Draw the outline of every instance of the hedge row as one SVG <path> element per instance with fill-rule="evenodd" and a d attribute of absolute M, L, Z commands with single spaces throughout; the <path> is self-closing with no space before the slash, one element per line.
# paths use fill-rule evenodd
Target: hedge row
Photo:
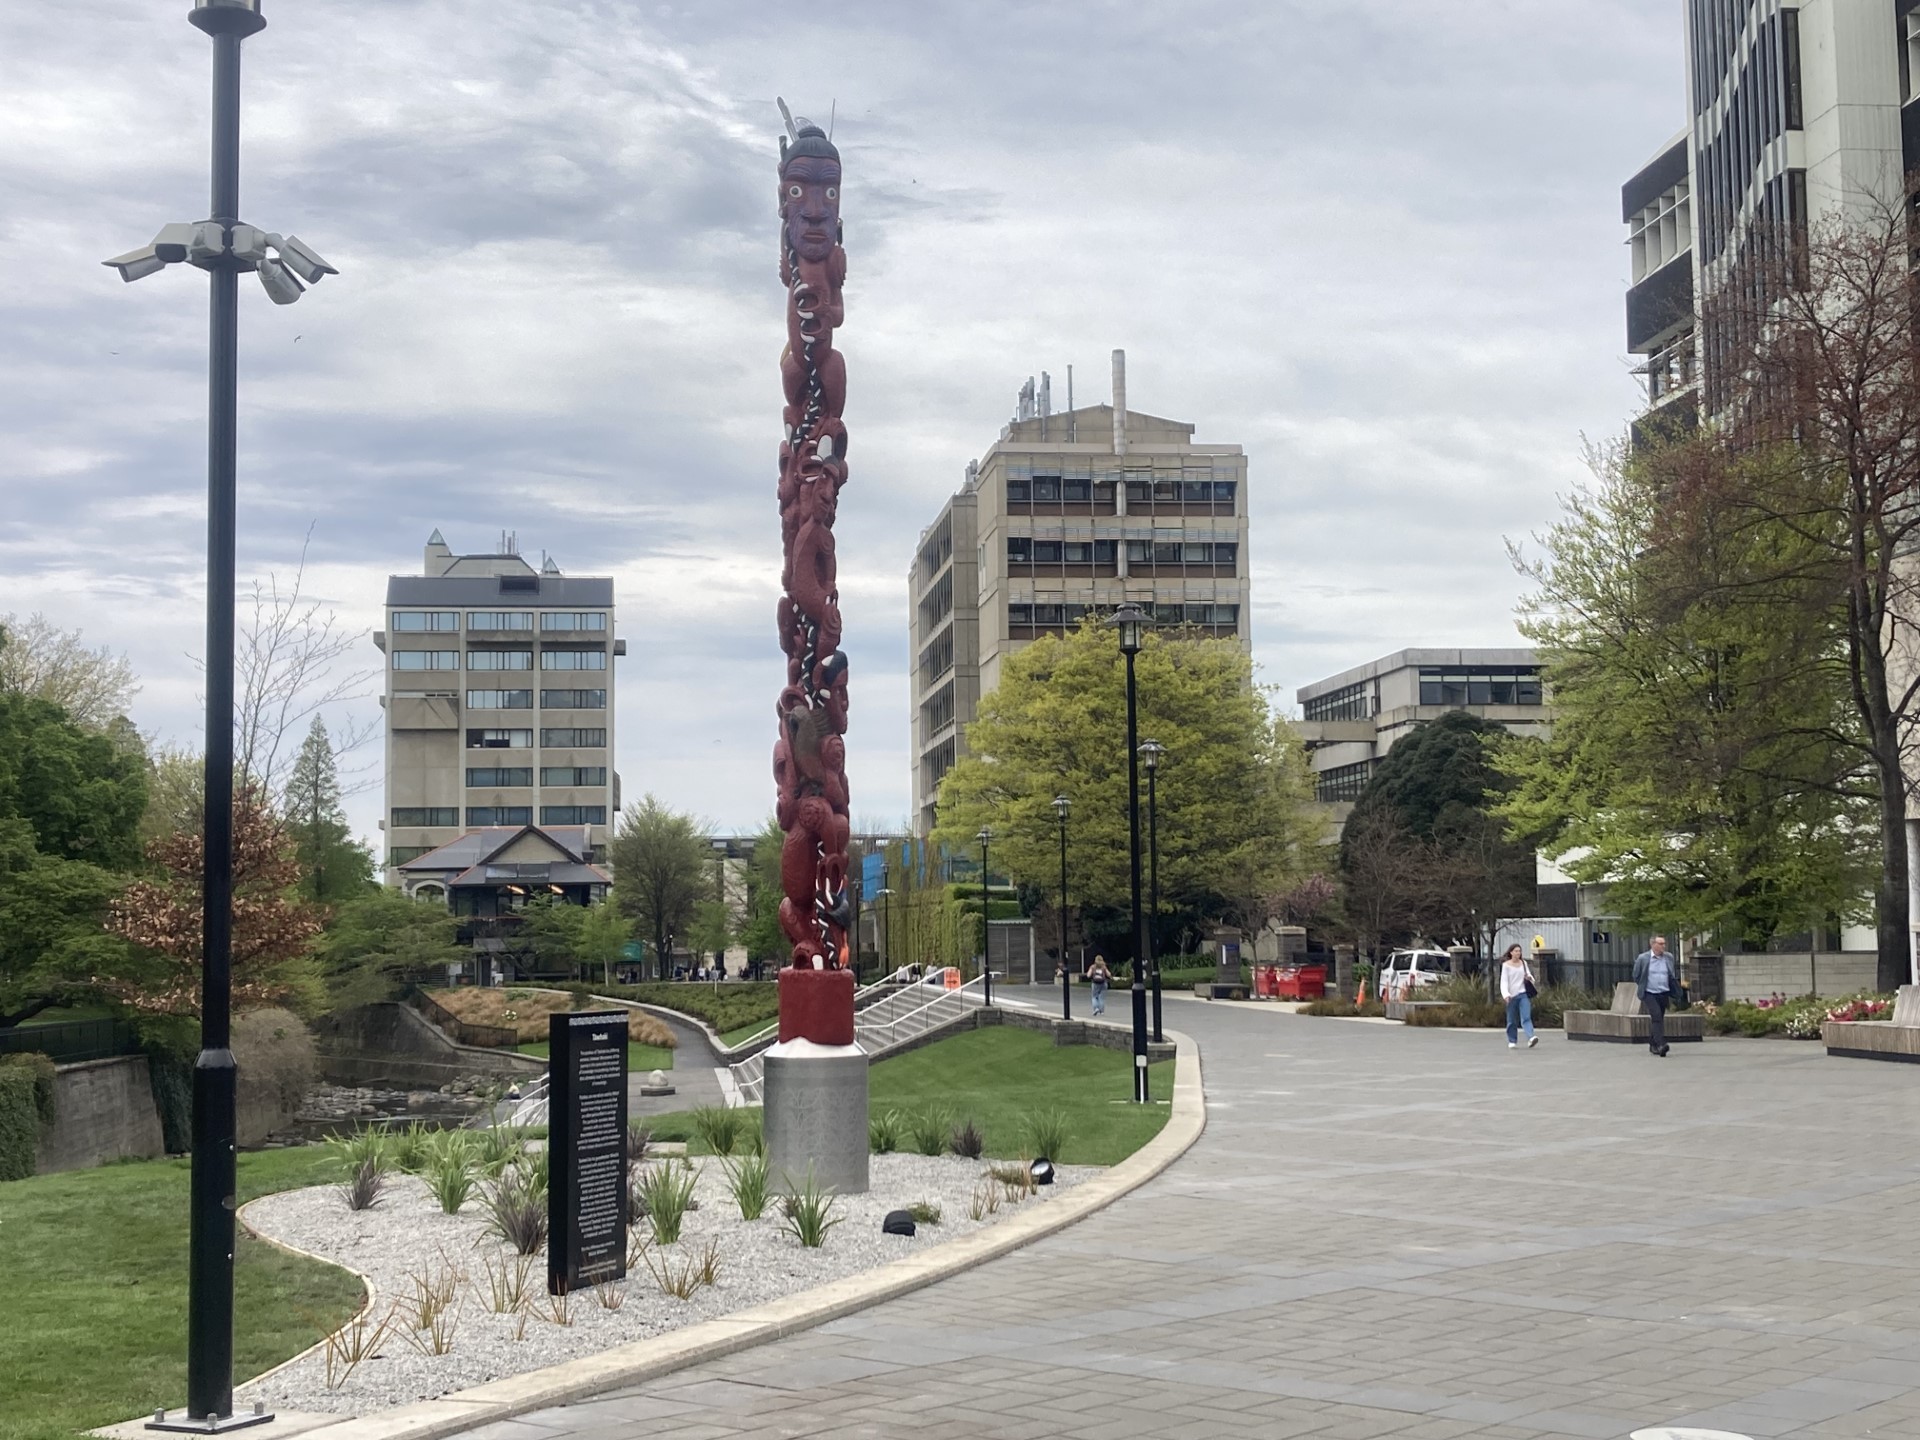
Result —
<path fill-rule="evenodd" d="M 24 1179 L 34 1175 L 37 1141 L 41 1124 L 40 1111 L 36 1101 L 36 1075 L 28 1066 L 0 1065 L 0 1181 Z"/>

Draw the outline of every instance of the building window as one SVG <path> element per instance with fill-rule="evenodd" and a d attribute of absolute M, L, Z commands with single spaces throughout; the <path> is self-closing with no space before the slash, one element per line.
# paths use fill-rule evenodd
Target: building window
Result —
<path fill-rule="evenodd" d="M 1237 542 L 1208 542 L 1127 540 L 1127 559 L 1132 564 L 1177 567 L 1182 565 L 1234 567 L 1237 563 Z"/>
<path fill-rule="evenodd" d="M 562 767 L 542 767 L 540 773 L 541 786 L 563 786 L 596 787 L 605 785 L 607 772 L 605 766 L 590 766 Z"/>
<path fill-rule="evenodd" d="M 1015 479 L 1009 478 L 1006 483 L 1008 503 L 1027 503 L 1031 501 L 1031 481 L 1027 479 Z"/>
<path fill-rule="evenodd" d="M 467 807 L 467 824 L 469 828 L 496 826 L 528 825 L 532 823 L 532 808 L 528 806 L 495 806 L 491 807 Z"/>
<path fill-rule="evenodd" d="M 422 855 L 427 854 L 437 847 L 431 846 L 397 846 L 391 848 L 389 854 L 389 867 L 398 867 Z"/>
<path fill-rule="evenodd" d="M 604 825 L 606 821 L 606 806 L 572 805 L 541 806 L 541 825 Z"/>
<path fill-rule="evenodd" d="M 467 749 L 472 750 L 531 750 L 533 746 L 533 730 L 468 730 L 467 735 Z"/>
<path fill-rule="evenodd" d="M 529 689 L 499 689 L 477 690 L 470 689 L 467 693 L 467 706 L 472 709 L 529 709 L 533 707 L 533 692 Z"/>
<path fill-rule="evenodd" d="M 541 670 L 605 670 L 607 666 L 607 656 L 605 650 L 556 650 L 549 649 L 541 651 Z"/>
<path fill-rule="evenodd" d="M 391 616 L 390 629 L 396 632 L 457 632 L 459 628 L 459 612 L 417 611 L 394 611 Z"/>
<path fill-rule="evenodd" d="M 1363 680 L 1326 694 L 1302 701 L 1303 719 L 1310 721 L 1349 721 L 1369 719 L 1374 714 L 1370 683 Z"/>
<path fill-rule="evenodd" d="M 945 774 L 950 770 L 955 762 L 956 754 L 955 740 L 950 737 L 937 746 L 923 758 L 926 781 L 925 789 L 930 796 L 937 794 L 938 787 Z"/>
<path fill-rule="evenodd" d="M 1421 668 L 1419 682 L 1419 704 L 1424 705 L 1458 707 L 1480 705 L 1540 706 L 1544 703 L 1538 666 L 1479 666 L 1460 670 Z"/>
<path fill-rule="evenodd" d="M 920 672 L 923 685 L 929 685 L 951 670 L 953 665 L 953 633 L 950 626 L 923 650 L 919 659 Z"/>
<path fill-rule="evenodd" d="M 468 617 L 468 631 L 531 631 L 533 627 L 533 612 L 469 612 Z"/>
<path fill-rule="evenodd" d="M 549 689 L 541 691 L 541 709 L 605 709 L 607 693 L 605 689 Z"/>
<path fill-rule="evenodd" d="M 471 671 L 507 671 L 530 670 L 532 666 L 532 652 L 520 650 L 503 651 L 477 650 L 468 651 L 467 668 Z"/>
<path fill-rule="evenodd" d="M 1334 767 L 1318 773 L 1316 777 L 1316 799 L 1322 803 L 1345 803 L 1357 800 L 1366 787 L 1377 764 L 1373 759 L 1352 764 Z"/>
<path fill-rule="evenodd" d="M 1009 536 L 1007 540 L 1007 558 L 1010 563 L 1030 563 L 1033 559 L 1033 540 L 1029 537 Z"/>
<path fill-rule="evenodd" d="M 543 612 L 540 627 L 543 631 L 605 631 L 607 618 L 605 612 Z"/>
<path fill-rule="evenodd" d="M 955 685 L 950 681 L 938 691 L 932 699 L 923 705 L 923 719 L 928 733 L 934 733 L 952 724 L 955 718 Z"/>
<path fill-rule="evenodd" d="M 532 766 L 524 767 L 468 767 L 466 773 L 466 785 L 471 788 L 529 787 L 533 784 Z"/>
<path fill-rule="evenodd" d="M 549 748 L 572 748 L 605 747 L 607 731 L 603 728 L 543 728 L 541 732 L 541 746 Z"/>
<path fill-rule="evenodd" d="M 397 671 L 451 671 L 460 669 L 460 655 L 458 651 L 395 650 L 391 657 L 393 669 Z"/>
<path fill-rule="evenodd" d="M 457 807 L 396 807 L 391 812 L 391 824 L 395 827 L 451 827 L 459 824 L 459 813 Z"/>

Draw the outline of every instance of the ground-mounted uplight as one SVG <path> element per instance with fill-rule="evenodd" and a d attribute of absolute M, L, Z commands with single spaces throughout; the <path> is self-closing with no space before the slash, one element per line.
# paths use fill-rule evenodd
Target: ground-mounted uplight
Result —
<path fill-rule="evenodd" d="M 1056 1176 L 1055 1167 L 1049 1159 L 1041 1158 L 1033 1160 L 1029 1167 L 1029 1176 L 1035 1186 L 1048 1186 L 1054 1183 Z"/>

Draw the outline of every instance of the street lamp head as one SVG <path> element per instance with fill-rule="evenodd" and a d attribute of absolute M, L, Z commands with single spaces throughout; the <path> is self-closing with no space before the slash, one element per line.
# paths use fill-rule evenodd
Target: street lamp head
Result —
<path fill-rule="evenodd" d="M 975 838 L 984 846 L 993 838 L 993 833 L 989 828 L 983 827 L 978 833 Z"/>
<path fill-rule="evenodd" d="M 1144 628 L 1148 622 L 1145 614 L 1139 605 L 1129 601 L 1117 607 L 1104 623 L 1118 629 L 1120 648 L 1125 655 L 1136 655 L 1142 649 Z"/>
<path fill-rule="evenodd" d="M 188 18 L 191 24 L 210 35 L 232 34 L 243 38 L 259 32 L 267 24 L 261 12 L 261 0 L 195 0 Z"/>
<path fill-rule="evenodd" d="M 1150 772 L 1156 770 L 1159 759 L 1165 752 L 1164 747 L 1154 740 L 1149 739 L 1141 742 L 1138 749 L 1146 769 Z"/>
<path fill-rule="evenodd" d="M 101 263 L 119 271 L 123 280 L 129 283 L 160 271 L 168 265 L 188 260 L 197 227 L 191 223 L 172 223 L 163 227 L 150 245 Z"/>
<path fill-rule="evenodd" d="M 1051 803 L 1062 823 L 1066 821 L 1070 809 L 1071 801 L 1064 793 L 1056 796 Z"/>

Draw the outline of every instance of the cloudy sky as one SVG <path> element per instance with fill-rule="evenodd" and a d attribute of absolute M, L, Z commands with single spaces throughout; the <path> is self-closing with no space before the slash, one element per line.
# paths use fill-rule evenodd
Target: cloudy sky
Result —
<path fill-rule="evenodd" d="M 1582 438 L 1615 434 L 1636 404 L 1623 344 L 1620 182 L 1680 126 L 1679 0 L 1491 0 L 1440 9 L 1414 0 L 1227 0 L 1223 3 L 628 3 L 624 0 L 265 0 L 270 28 L 246 44 L 243 216 L 264 228 L 296 232 L 343 271 L 292 308 L 243 287 L 240 574 L 289 576 L 310 533 L 307 583 L 359 631 L 376 627 L 386 574 L 413 571 L 436 525 L 457 550 L 490 550 L 505 529 L 570 572 L 616 575 L 623 635 L 618 762 L 629 798 L 650 790 L 727 828 L 755 827 L 769 808 L 778 534 L 773 498 L 783 294 L 775 273 L 774 96 L 835 125 L 845 163 L 850 465 L 838 540 L 855 705 L 849 760 L 857 819 L 897 820 L 909 810 L 906 569 L 919 532 L 1008 418 L 1025 377 L 1075 367 L 1077 400 L 1103 400 L 1109 350 L 1128 350 L 1130 403 L 1249 452 L 1255 659 L 1290 703 L 1294 687 L 1405 645 L 1512 644 L 1516 580 L 1503 545 L 1544 525 L 1581 471 Z M 198 730 L 204 507 L 205 281 L 183 267 L 128 287 L 97 263 L 205 210 L 209 47 L 176 0 L 0 1 L 0 614 L 39 611 L 129 655 L 144 679 L 134 718 L 156 737 L 189 743 Z M 372 838 L 378 791 L 355 797 L 352 818 Z"/>

